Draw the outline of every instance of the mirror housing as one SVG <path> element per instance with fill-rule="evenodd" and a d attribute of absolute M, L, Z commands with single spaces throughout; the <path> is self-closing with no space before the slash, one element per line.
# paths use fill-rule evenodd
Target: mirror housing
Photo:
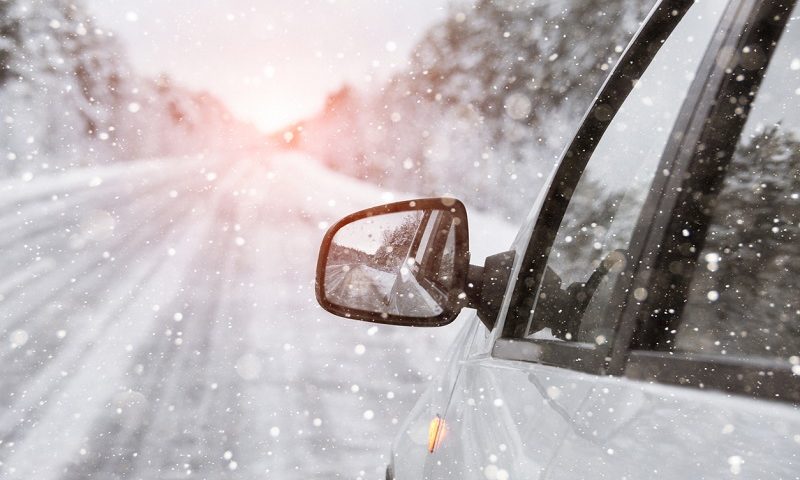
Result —
<path fill-rule="evenodd" d="M 396 202 L 356 212 L 335 223 L 326 233 L 321 244 L 316 271 L 315 291 L 317 300 L 324 309 L 338 316 L 383 324 L 426 327 L 447 325 L 454 320 L 462 308 L 468 306 L 467 278 L 469 266 L 468 222 L 465 206 L 454 198 L 429 198 Z"/>

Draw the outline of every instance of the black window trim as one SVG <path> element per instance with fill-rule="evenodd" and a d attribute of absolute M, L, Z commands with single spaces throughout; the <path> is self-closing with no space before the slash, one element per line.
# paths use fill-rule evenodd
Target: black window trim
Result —
<path fill-rule="evenodd" d="M 529 294 L 531 281 L 538 284 L 547 261 L 546 250 L 553 242 L 571 197 L 571 193 L 604 133 L 634 87 L 633 79 L 639 79 L 666 40 L 693 4 L 694 0 L 663 0 L 655 5 L 602 87 L 582 121 L 572 142 L 562 157 L 544 203 L 537 219 L 522 262 L 523 267 L 530 266 L 529 270 L 521 269 L 517 278 L 501 336 L 494 343 L 491 355 L 496 358 L 541 363 L 596 374 L 611 373 L 608 368 L 613 362 L 612 355 L 627 354 L 627 345 L 631 338 L 618 338 L 619 330 L 607 346 L 590 347 L 582 343 L 526 339 L 513 330 L 524 323 L 529 313 L 522 305 L 522 297 Z M 736 14 L 739 0 L 731 0 L 719 23 L 726 31 Z M 687 95 L 678 117 L 679 121 L 695 109 L 692 97 Z M 617 307 L 608 312 L 615 320 L 618 330 L 622 322 L 623 307 Z M 698 72 L 711 69 L 706 64 L 712 56 L 707 51 L 700 64 Z M 643 208 L 654 210 L 658 199 L 651 195 Z M 642 243 L 644 239 L 636 228 L 631 244 Z M 705 79 L 699 74 L 689 91 L 690 96 L 698 83 L 705 84 Z M 630 290 L 622 281 L 614 289 L 625 294 Z M 666 161 L 669 144 L 661 161 Z"/>
<path fill-rule="evenodd" d="M 685 353 L 640 350 L 630 352 L 624 376 L 635 380 L 687 387 L 703 390 L 713 390 L 750 397 L 781 401 L 793 404 L 800 404 L 800 377 L 792 373 L 791 368 L 784 368 L 767 359 L 761 358 L 747 358 Z"/>

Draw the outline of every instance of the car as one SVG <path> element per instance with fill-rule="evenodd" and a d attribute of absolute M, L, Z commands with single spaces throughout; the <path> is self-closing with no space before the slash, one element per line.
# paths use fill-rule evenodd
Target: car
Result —
<path fill-rule="evenodd" d="M 394 443 L 386 478 L 399 479 L 747 478 L 794 479 L 800 475 L 800 47 L 800 9 L 793 1 L 707 0 L 661 1 L 654 6 L 610 73 L 538 197 L 512 246 L 474 265 L 469 253 L 468 217 L 464 205 L 454 198 L 432 198 L 398 202 L 355 213 L 332 226 L 322 241 L 315 288 L 318 301 L 329 312 L 356 320 L 417 327 L 440 326 L 458 319 L 464 325 L 448 355 L 447 366 L 436 376 L 402 425 Z M 352 294 L 335 296 L 331 269 L 336 242 L 353 250 L 345 268 L 380 273 L 337 284 Z"/>

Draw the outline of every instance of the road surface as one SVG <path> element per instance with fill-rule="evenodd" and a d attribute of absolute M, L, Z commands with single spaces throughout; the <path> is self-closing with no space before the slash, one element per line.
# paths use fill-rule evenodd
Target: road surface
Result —
<path fill-rule="evenodd" d="M 57 176 L 0 182 L 0 272 L 0 478 L 5 479 L 228 478 L 382 478 L 390 441 L 458 326 L 443 330 L 410 330 L 339 319 L 320 310 L 313 298 L 313 274 L 319 242 L 327 225 L 353 210 L 392 200 L 389 194 L 326 171 L 297 155 L 256 155 L 234 162 L 224 157 L 144 162 L 74 170 Z"/>

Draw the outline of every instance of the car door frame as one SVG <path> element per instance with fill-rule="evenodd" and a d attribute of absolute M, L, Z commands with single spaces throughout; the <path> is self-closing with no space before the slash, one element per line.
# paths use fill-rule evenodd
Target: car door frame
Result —
<path fill-rule="evenodd" d="M 607 78 L 584 117 L 572 141 L 565 151 L 548 185 L 546 196 L 539 210 L 514 283 L 508 308 L 502 315 L 492 341 L 491 355 L 496 359 L 540 363 L 600 375 L 622 375 L 638 319 L 629 308 L 615 307 L 606 312 L 615 319 L 615 334 L 607 349 L 588 350 L 579 344 L 567 342 L 553 342 L 523 339 L 514 329 L 523 324 L 529 312 L 524 307 L 522 299 L 531 292 L 531 280 L 538 285 L 547 261 L 546 251 L 553 244 L 562 219 L 571 199 L 571 193 L 583 174 L 586 165 L 614 117 L 626 101 L 635 84 L 632 80 L 640 78 L 667 39 L 695 2 L 691 0 L 662 0 L 655 5 Z M 718 26 L 726 35 L 714 34 L 699 63 L 696 77 L 690 86 L 672 129 L 673 133 L 687 131 L 707 106 L 703 104 L 703 93 L 720 51 L 730 44 L 756 0 L 731 0 L 726 6 Z M 656 176 L 639 218 L 654 214 L 672 178 L 682 175 L 681 166 L 674 158 L 680 153 L 680 146 L 673 135 L 665 147 L 660 164 L 672 167 L 668 176 Z M 631 304 L 634 279 L 620 276 L 612 301 L 614 305 Z M 639 260 L 648 231 L 637 224 L 630 243 L 638 249 L 631 257 L 635 263 Z"/>

